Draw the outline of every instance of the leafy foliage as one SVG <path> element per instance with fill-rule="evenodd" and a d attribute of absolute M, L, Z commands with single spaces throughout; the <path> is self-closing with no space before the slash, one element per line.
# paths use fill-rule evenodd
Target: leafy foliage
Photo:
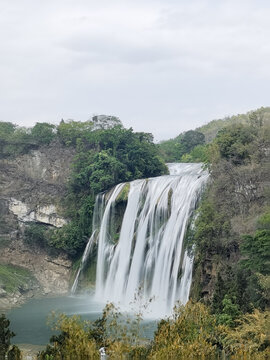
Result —
<path fill-rule="evenodd" d="M 47 229 L 45 226 L 37 224 L 32 224 L 28 226 L 27 226 L 24 232 L 24 242 L 31 246 L 38 245 L 36 246 L 42 247 L 46 246 L 48 242 L 48 238 L 49 238 Z"/>
<path fill-rule="evenodd" d="M 96 345 L 95 341 L 89 338 L 87 328 L 88 323 L 80 320 L 78 316 L 68 317 L 64 314 L 60 314 L 56 320 L 55 318 L 54 330 L 62 332 L 58 335 L 52 336 L 51 341 L 54 345 L 52 346 L 48 345 L 46 349 L 38 354 L 38 360 L 45 360 L 50 359 L 57 360 L 68 359 L 66 360 L 87 359 L 99 359 L 99 354 Z"/>
<path fill-rule="evenodd" d="M 253 141 L 255 137 L 257 132 L 254 128 L 250 126 L 238 125 L 233 125 L 223 129 L 217 134 L 216 143 L 218 144 L 221 157 L 225 158 L 232 161 L 235 165 L 243 163 L 245 159 L 249 158 L 250 150 L 250 145 Z"/>
<path fill-rule="evenodd" d="M 85 132 L 87 133 L 92 130 L 93 126 L 93 122 L 92 121 L 82 122 L 71 120 L 67 122 L 66 122 L 62 120 L 57 128 L 57 134 L 60 139 L 64 144 L 68 146 L 72 145 L 75 146 L 77 141 L 77 139 L 81 138 Z"/>
<path fill-rule="evenodd" d="M 143 359 L 148 350 L 142 345 L 141 328 L 141 315 L 139 314 L 133 319 L 122 315 L 114 305 L 109 304 L 104 308 L 102 317 L 93 322 L 87 321 L 83 321 L 77 316 L 68 317 L 61 313 L 58 317 L 53 312 L 51 322 L 54 324 L 52 329 L 60 331 L 60 334 L 52 337 L 50 341 L 54 346 L 48 345 L 46 349 L 39 353 L 38 360 L 46 360 L 50 355 L 54 360 L 63 359 L 99 359 L 99 354 L 98 349 L 105 346 L 110 359 L 120 359 L 126 356 L 131 359 Z"/>
<path fill-rule="evenodd" d="M 270 119 L 270 107 L 261 108 L 244 114 L 235 115 L 230 117 L 226 117 L 223 119 L 214 120 L 196 129 L 201 132 L 205 135 L 206 143 L 209 143 L 213 141 L 220 130 L 228 126 L 238 124 L 247 125 L 251 124 L 254 117 L 258 119 L 260 123 L 269 123 Z"/>
<path fill-rule="evenodd" d="M 49 241 L 49 245 L 57 249 L 61 249 L 65 251 L 71 255 L 75 255 L 77 250 L 82 248 L 87 240 L 82 228 L 80 228 L 79 224 L 74 221 L 72 221 L 61 228 L 55 230 L 51 237 Z"/>
<path fill-rule="evenodd" d="M 22 154 L 26 153 L 31 150 L 37 148 L 42 145 L 47 145 L 56 137 L 56 133 L 55 126 L 51 124 L 47 123 L 38 123 L 32 128 L 19 127 L 11 123 L 5 122 L 0 122 L 0 157 L 13 157 Z"/>
<path fill-rule="evenodd" d="M 13 124 L 9 122 L 0 122 L 0 137 L 2 143 L 2 141 L 6 141 L 10 138 L 11 138 L 14 133 L 16 126 Z"/>
<path fill-rule="evenodd" d="M 269 312 L 260 312 L 259 310 L 255 310 L 252 314 L 247 314 L 241 318 L 239 322 L 237 327 L 233 330 L 228 332 L 224 339 L 224 347 L 227 353 L 233 356 L 230 358 L 235 359 L 243 358 L 250 359 L 267 359 L 270 354 L 270 343 L 268 335 L 269 327 Z"/>
<path fill-rule="evenodd" d="M 183 134 L 183 136 L 180 141 L 180 143 L 181 149 L 183 154 L 190 153 L 190 151 L 196 147 L 196 146 L 201 145 L 205 143 L 205 138 L 204 134 L 200 133 L 199 131 L 193 130 L 189 130 Z"/>
<path fill-rule="evenodd" d="M 203 161 L 206 157 L 205 148 L 204 146 L 205 140 L 204 134 L 198 131 L 194 130 L 190 130 L 181 134 L 174 139 L 170 140 L 161 142 L 158 146 L 159 146 L 159 150 L 165 161 L 170 162 L 178 161 L 187 162 L 199 162 Z"/>
<path fill-rule="evenodd" d="M 238 314 L 238 319 L 234 324 L 234 328 L 220 324 L 215 315 L 211 314 L 210 309 L 201 303 L 194 303 L 190 301 L 184 306 L 177 306 L 172 317 L 159 322 L 154 338 L 151 342 L 143 339 L 141 331 L 141 315 L 139 314 L 132 319 L 122 314 L 110 303 L 105 308 L 101 318 L 93 322 L 83 321 L 78 316 L 68 317 L 62 314 L 57 317 L 53 314 L 54 329 L 60 331 L 60 335 L 54 335 L 50 340 L 52 344 L 39 354 L 38 360 L 79 359 L 99 359 L 98 349 L 103 346 L 110 359 L 136 359 L 140 360 L 187 359 L 216 359 L 220 358 L 237 359 L 241 358 L 258 360 L 267 358 L 269 354 L 270 344 L 267 336 L 269 320 L 269 312 L 261 312 L 256 309 L 253 313 L 242 316 Z M 229 301 L 224 301 L 224 309 L 234 317 L 236 310 Z"/>
<path fill-rule="evenodd" d="M 212 358 L 214 359 L 217 353 L 217 346 L 218 340 L 221 334 L 221 328 L 217 327 L 215 317 L 211 315 L 208 309 L 203 304 L 199 303 L 194 304 L 190 301 L 185 307 L 181 306 L 175 309 L 174 315 L 172 319 L 164 320 L 160 322 L 154 340 L 153 348 L 151 352 L 151 359 L 182 359 L 189 358 L 191 354 L 194 359 Z"/>
<path fill-rule="evenodd" d="M 41 145 L 45 144 L 48 145 L 56 136 L 55 125 L 54 125 L 47 123 L 36 123 L 36 125 L 32 128 L 31 133 L 31 135 L 33 139 L 36 143 Z"/>
<path fill-rule="evenodd" d="M 10 322 L 3 313 L 0 317 L 0 360 L 6 360 L 4 359 L 13 360 L 20 360 L 22 359 L 20 349 L 19 351 L 18 347 L 14 345 L 11 348 L 11 338 L 15 336 L 15 335 L 9 328 Z"/>
<path fill-rule="evenodd" d="M 241 131 L 242 126 L 246 128 L 250 127 L 250 131 L 256 133 L 261 128 L 269 128 L 270 120 L 270 108 L 266 107 L 247 113 L 212 121 L 194 130 L 183 133 L 172 139 L 160 142 L 158 145 L 161 156 L 168 162 L 180 161 L 187 162 L 211 162 L 211 158 L 214 149 L 211 145 L 210 153 L 204 144 L 209 144 L 214 142 L 217 136 L 221 136 L 222 132 L 226 132 L 229 128 L 233 129 L 234 127 L 236 132 L 238 127 Z M 248 138 L 244 139 L 244 135 L 241 139 L 237 138 L 239 134 L 236 134 L 237 144 L 233 144 L 235 139 L 232 131 L 227 131 L 232 133 L 227 135 L 227 147 L 224 143 L 225 151 L 231 152 L 226 155 L 236 155 L 240 157 L 240 159 L 246 156 L 246 148 L 248 148 Z M 192 155 L 193 150 L 196 146 L 199 146 L 197 153 Z M 185 141 L 185 139 L 189 140 L 189 137 L 191 141 L 189 146 L 189 141 Z M 257 150 L 261 148 L 258 143 Z M 196 145 L 196 138 L 198 142 Z M 232 144 L 233 146 L 229 151 Z"/>
<path fill-rule="evenodd" d="M 243 236 L 243 242 L 241 248 L 242 253 L 248 257 L 242 260 L 243 265 L 247 268 L 254 272 L 258 272 L 264 275 L 270 275 L 270 230 L 257 230 L 254 236 L 248 235 Z"/>
<path fill-rule="evenodd" d="M 231 125 L 220 131 L 212 144 L 207 145 L 208 168 L 212 176 L 212 180 L 198 210 L 198 215 L 193 233 L 193 240 L 196 246 L 195 255 L 195 280 L 193 292 L 195 299 L 203 299 L 211 304 L 212 311 L 218 316 L 220 322 L 234 327 L 236 319 L 231 312 L 234 307 L 235 313 L 240 312 L 252 311 L 254 307 L 265 309 L 269 304 L 269 251 L 269 210 L 263 212 L 269 201 L 266 189 L 269 175 L 269 170 L 267 158 L 267 149 L 269 145 L 268 127 L 257 114 L 249 124 Z"/>
<path fill-rule="evenodd" d="M 183 154 L 181 158 L 181 162 L 195 162 L 193 163 L 200 162 L 207 163 L 208 161 L 207 146 L 205 145 L 196 145 L 190 152 L 190 153 Z"/>
<path fill-rule="evenodd" d="M 236 320 L 239 316 L 240 315 L 239 306 L 235 303 L 237 298 L 233 297 L 233 302 L 232 299 L 228 296 L 230 295 L 226 294 L 223 299 L 222 302 L 222 309 L 221 313 L 217 316 L 217 323 L 225 325 L 231 327 L 235 327 L 236 325 Z"/>
<path fill-rule="evenodd" d="M 168 172 L 164 163 L 158 155 L 157 149 L 153 142 L 153 138 L 151 134 L 141 133 L 134 133 L 132 129 L 125 129 L 122 125 L 118 125 L 104 129 L 100 128 L 93 130 L 93 126 L 92 122 L 80 123 L 72 121 L 67 123 L 61 122 L 58 128 L 58 134 L 63 142 L 69 146 L 76 146 L 77 153 L 74 160 L 73 169 L 69 184 L 69 192 L 65 206 L 68 210 L 72 222 L 60 229 L 56 230 L 50 242 L 51 245 L 59 249 L 63 249 L 73 255 L 81 251 L 91 231 L 91 219 L 96 195 L 110 188 L 119 183 L 141 178 L 151 177 L 161 175 Z"/>

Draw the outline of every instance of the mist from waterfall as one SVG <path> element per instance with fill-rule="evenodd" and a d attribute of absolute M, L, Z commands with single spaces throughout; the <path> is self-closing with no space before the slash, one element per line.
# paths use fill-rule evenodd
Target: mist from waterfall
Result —
<path fill-rule="evenodd" d="M 194 210 L 209 176 L 207 172 L 202 170 L 201 164 L 193 164 L 173 163 L 168 165 L 170 175 L 140 180 L 136 180 L 129 183 L 127 200 L 121 225 L 120 237 L 116 240 L 113 225 L 115 218 L 115 209 L 127 184 L 119 184 L 110 192 L 97 197 L 95 206 L 93 227 L 94 233 L 90 239 L 85 251 L 83 263 L 91 250 L 94 237 L 98 245 L 96 277 L 95 299 L 103 303 L 112 302 L 124 309 L 128 310 L 137 302 L 141 304 L 148 304 L 148 310 L 153 317 L 160 317 L 171 313 L 176 302 L 179 301 L 184 304 L 188 301 L 192 277 L 193 258 L 188 255 L 184 242 L 186 230 Z"/>

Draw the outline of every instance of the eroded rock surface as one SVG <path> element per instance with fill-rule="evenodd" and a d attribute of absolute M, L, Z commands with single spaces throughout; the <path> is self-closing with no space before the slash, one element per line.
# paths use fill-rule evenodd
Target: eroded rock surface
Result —
<path fill-rule="evenodd" d="M 0 159 L 0 264 L 10 264 L 20 266 L 31 271 L 35 280 L 25 285 L 25 289 L 21 288 L 14 294 L 7 293 L 0 283 L 0 308 L 16 305 L 29 297 L 45 295 L 60 295 L 68 292 L 71 263 L 64 254 L 55 256 L 48 255 L 44 249 L 24 244 L 23 235 L 25 229 L 29 224 L 38 223 L 46 226 L 60 228 L 69 221 L 63 215 L 61 204 L 67 192 L 66 184 L 70 174 L 70 166 L 75 153 L 74 149 L 65 147 L 56 142 L 49 146 L 45 146 L 13 159 Z"/>

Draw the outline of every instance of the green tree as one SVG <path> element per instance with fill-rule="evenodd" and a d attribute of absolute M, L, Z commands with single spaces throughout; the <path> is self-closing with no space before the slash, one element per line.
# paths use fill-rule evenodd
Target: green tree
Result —
<path fill-rule="evenodd" d="M 219 324 L 225 325 L 231 327 L 235 327 L 236 325 L 236 321 L 240 314 L 239 307 L 235 302 L 235 298 L 234 296 L 232 300 L 230 297 L 227 293 L 222 301 L 222 309 L 221 313 L 217 316 L 217 320 Z"/>
<path fill-rule="evenodd" d="M 204 134 L 198 131 L 195 130 L 191 130 L 184 133 L 180 141 L 180 149 L 181 147 L 182 154 L 189 153 L 195 147 L 199 145 L 201 145 L 205 143 L 205 138 Z"/>
<path fill-rule="evenodd" d="M 185 306 L 180 306 L 176 308 L 172 319 L 165 320 L 161 320 L 156 331 L 150 358 L 151 359 L 161 360 L 166 359 L 186 359 L 190 358 L 197 359 L 213 359 L 217 358 L 217 351 L 220 340 L 222 329 L 216 325 L 216 320 L 214 316 L 210 314 L 209 309 L 204 305 L 200 303 L 194 303 L 190 302 Z"/>
<path fill-rule="evenodd" d="M 16 127 L 15 125 L 9 122 L 0 122 L 0 155 L 5 155 L 6 151 L 6 147 L 13 135 Z"/>
<path fill-rule="evenodd" d="M 47 348 L 39 353 L 38 358 L 40 360 L 48 360 L 46 359 L 61 360 L 63 359 L 68 360 L 76 360 L 87 359 L 92 360 L 99 359 L 99 355 L 97 347 L 94 339 L 89 338 L 88 329 L 89 323 L 81 320 L 78 316 L 69 317 L 61 313 L 58 318 L 54 319 L 54 324 L 53 329 L 61 333 L 59 335 L 55 335 L 51 337 L 50 342 L 53 343 L 53 346 L 48 345 Z"/>
<path fill-rule="evenodd" d="M 16 128 L 17 127 L 13 124 L 9 122 L 0 122 L 0 137 L 1 141 L 7 141 L 13 134 Z"/>
<path fill-rule="evenodd" d="M 48 123 L 36 123 L 34 127 L 32 128 L 31 133 L 33 140 L 36 141 L 37 144 L 42 144 L 40 145 L 46 144 L 46 145 L 50 143 L 54 138 L 56 135 L 55 130 L 56 126 Z"/>
<path fill-rule="evenodd" d="M 58 128 L 59 135 L 67 145 L 75 144 L 77 153 L 74 159 L 73 168 L 69 183 L 69 193 L 66 200 L 66 205 L 71 222 L 62 228 L 56 230 L 50 242 L 52 246 L 62 249 L 74 255 L 81 251 L 91 231 L 91 217 L 93 210 L 95 200 L 95 196 L 99 193 L 109 189 L 121 182 L 129 181 L 140 178 L 144 178 L 162 175 L 168 172 L 167 168 L 163 160 L 159 157 L 157 148 L 153 142 L 153 135 L 146 133 L 136 133 L 131 129 L 126 129 L 119 125 L 114 126 L 111 128 L 93 130 L 91 123 L 85 124 L 73 122 L 66 123 L 62 122 Z"/>
<path fill-rule="evenodd" d="M 164 141 L 160 142 L 157 146 L 159 150 L 160 156 L 167 162 L 175 162 L 180 161 L 181 156 L 182 154 L 181 153 L 179 139 L 177 136 L 177 138 Z"/>
<path fill-rule="evenodd" d="M 57 132 L 58 136 L 63 143 L 68 146 L 72 145 L 75 146 L 78 138 L 82 137 L 85 132 L 87 132 L 92 131 L 93 127 L 93 121 L 81 122 L 70 120 L 66 122 L 62 120 L 57 128 Z"/>
<path fill-rule="evenodd" d="M 36 245 L 40 247 L 43 247 L 47 245 L 46 227 L 42 225 L 38 224 L 31 224 L 25 228 L 24 235 L 23 237 L 25 242 L 29 245 L 31 246 Z"/>
<path fill-rule="evenodd" d="M 258 272 L 264 275 L 270 275 L 270 230 L 257 230 L 254 236 L 248 235 L 243 236 L 243 242 L 241 246 L 241 250 L 243 254 L 247 256 L 247 258 L 242 260 L 243 266 L 255 272 Z"/>
<path fill-rule="evenodd" d="M 216 142 L 218 144 L 221 157 L 225 158 L 232 161 L 236 165 L 242 164 L 245 160 L 250 158 L 251 152 L 251 145 L 255 138 L 257 130 L 252 127 L 239 124 L 227 127 L 219 131 L 217 135 Z"/>
<path fill-rule="evenodd" d="M 10 322 L 3 313 L 0 317 L 0 360 L 5 360 L 7 355 L 7 359 L 14 360 L 19 360 L 21 359 L 21 355 L 20 351 L 17 347 L 13 345 L 11 349 L 10 347 L 11 343 L 11 338 L 15 336 L 15 334 L 9 329 L 10 323 Z"/>

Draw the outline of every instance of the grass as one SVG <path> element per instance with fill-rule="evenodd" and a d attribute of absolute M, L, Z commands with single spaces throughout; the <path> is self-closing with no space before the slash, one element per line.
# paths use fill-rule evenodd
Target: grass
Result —
<path fill-rule="evenodd" d="M 8 293 L 13 293 L 17 290 L 24 285 L 29 283 L 32 279 L 33 281 L 33 276 L 29 270 L 17 266 L 6 264 L 0 264 L 0 286 Z"/>

